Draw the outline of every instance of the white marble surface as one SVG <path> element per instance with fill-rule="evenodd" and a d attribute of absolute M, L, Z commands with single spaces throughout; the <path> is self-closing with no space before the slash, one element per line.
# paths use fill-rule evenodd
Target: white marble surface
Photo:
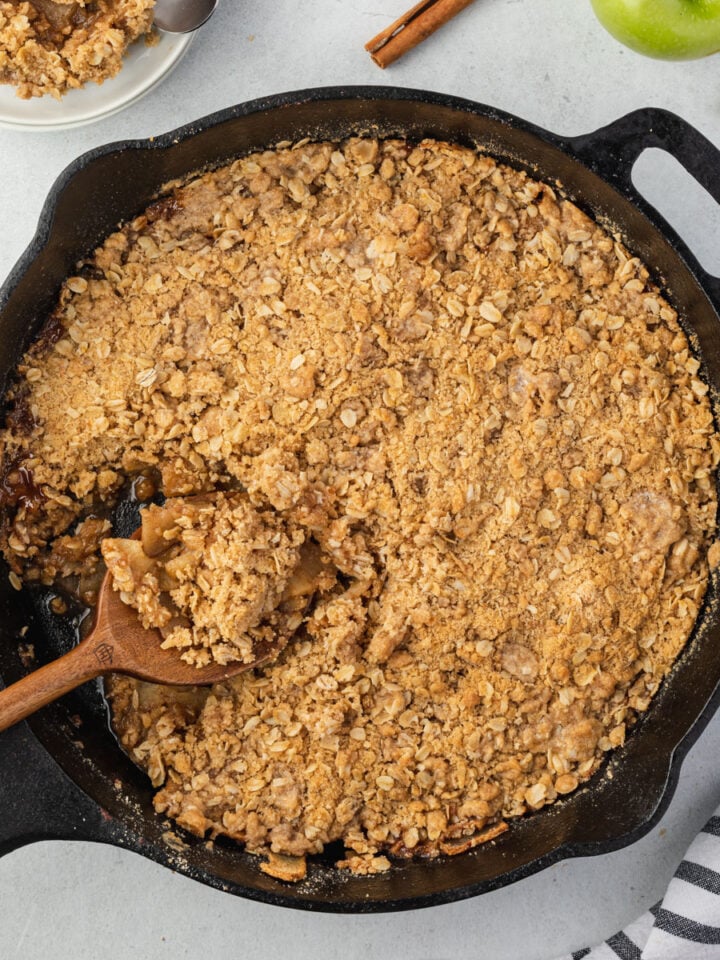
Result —
<path fill-rule="evenodd" d="M 287 0 L 223 0 L 219 11 L 202 32 L 172 78 L 126 112 L 93 126 L 55 134 L 0 132 L 0 276 L 5 276 L 30 239 L 47 189 L 65 165 L 83 151 L 110 140 L 153 135 L 239 101 L 271 93 L 311 86 L 356 83 L 422 87 L 486 102 L 565 135 L 589 131 L 639 106 L 662 106 L 681 114 L 720 146 L 719 57 L 679 65 L 648 60 L 618 46 L 597 24 L 586 0 L 480 0 L 428 42 L 384 74 L 370 62 L 362 43 L 409 6 L 411 0 L 306 0 L 301 4 Z M 81 843 L 42 843 L 16 851 L 0 861 L 0 956 L 5 960 L 92 960 L 102 955 L 114 960 L 211 957 L 220 960 L 243 956 L 263 958 L 401 958 L 425 960 L 544 960 L 609 935 L 660 897 L 668 878 L 694 833 L 720 801 L 720 720 L 718 716 L 693 748 L 683 768 L 680 786 L 663 821 L 639 843 L 611 855 L 563 863 L 504 890 L 459 904 L 397 915 L 358 917 L 311 915 L 247 902 L 216 892 L 124 851 Z M 708 199 L 686 181 L 667 187 L 672 165 L 654 154 L 642 159 L 642 182 L 649 195 L 669 205 L 665 210 L 708 267 L 720 274 L 720 216 Z"/>

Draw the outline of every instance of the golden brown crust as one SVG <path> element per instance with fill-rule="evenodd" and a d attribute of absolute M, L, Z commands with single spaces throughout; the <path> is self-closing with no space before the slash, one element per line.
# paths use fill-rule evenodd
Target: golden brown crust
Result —
<path fill-rule="evenodd" d="M 17 396 L 32 414 L 1 437 L 5 464 L 22 462 L 46 499 L 32 507 L 15 498 L 3 544 L 16 575 L 48 580 L 47 545 L 98 500 L 112 501 L 123 474 L 150 465 L 159 469 L 165 494 L 180 497 L 239 483 L 258 508 L 281 512 L 310 533 L 339 572 L 336 584 L 318 599 L 305 629 L 273 665 L 212 690 L 186 694 L 117 679 L 110 692 L 116 726 L 126 749 L 159 787 L 155 805 L 193 833 L 227 834 L 256 851 L 303 857 L 342 837 L 355 870 L 379 869 L 378 851 L 427 854 L 463 847 L 511 817 L 542 808 L 589 778 L 647 704 L 689 636 L 705 590 L 716 509 L 713 476 L 719 451 L 706 386 L 675 313 L 622 245 L 551 189 L 474 151 L 445 144 L 358 140 L 265 151 L 176 187 L 158 216 L 149 212 L 109 238 L 63 291 L 51 334 L 24 359 Z"/>

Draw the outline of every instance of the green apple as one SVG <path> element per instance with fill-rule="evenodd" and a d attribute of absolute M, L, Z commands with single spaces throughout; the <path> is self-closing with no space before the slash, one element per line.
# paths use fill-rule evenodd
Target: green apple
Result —
<path fill-rule="evenodd" d="M 596 15 L 605 28 L 619 41 L 642 54 L 663 59 L 689 59 L 698 58 L 720 51 L 720 0 L 591 0 Z"/>

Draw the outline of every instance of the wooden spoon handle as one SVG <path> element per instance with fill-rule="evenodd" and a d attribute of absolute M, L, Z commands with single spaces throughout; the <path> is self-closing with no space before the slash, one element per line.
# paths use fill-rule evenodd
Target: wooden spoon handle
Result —
<path fill-rule="evenodd" d="M 110 665 L 106 660 L 103 645 L 93 641 L 94 633 L 64 656 L 42 667 L 0 692 L 0 731 L 4 730 L 83 683 L 106 672 Z"/>

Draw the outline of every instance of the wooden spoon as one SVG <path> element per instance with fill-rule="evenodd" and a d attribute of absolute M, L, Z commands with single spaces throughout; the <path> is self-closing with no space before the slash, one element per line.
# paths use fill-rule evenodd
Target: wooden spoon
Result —
<path fill-rule="evenodd" d="M 183 662 L 177 649 L 163 649 L 159 630 L 144 628 L 135 609 L 125 604 L 113 588 L 111 574 L 107 573 L 102 582 L 98 597 L 95 624 L 88 636 L 69 652 L 0 692 L 0 731 L 4 730 L 86 681 L 111 673 L 122 673 L 142 680 L 169 685 L 192 686 L 218 683 L 274 660 L 288 643 L 293 631 L 279 631 L 272 641 L 255 644 L 256 657 L 252 662 L 236 661 L 223 665 L 214 663 L 201 667 Z M 318 575 L 326 566 L 314 544 L 301 552 L 301 562 L 280 600 L 283 609 L 304 610 L 317 589 Z"/>

